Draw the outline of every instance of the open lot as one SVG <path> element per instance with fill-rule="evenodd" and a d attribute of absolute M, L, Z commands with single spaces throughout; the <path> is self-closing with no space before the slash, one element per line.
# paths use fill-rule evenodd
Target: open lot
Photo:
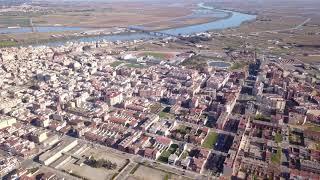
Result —
<path fill-rule="evenodd" d="M 166 175 L 168 174 L 162 171 L 145 166 L 139 166 L 139 167 L 133 175 L 134 178 L 135 176 L 135 179 L 148 179 L 159 180 L 163 180 Z"/>
<path fill-rule="evenodd" d="M 104 150 L 91 148 L 80 155 L 84 157 L 88 157 L 92 156 L 96 159 L 105 159 L 117 164 L 117 168 L 113 170 L 109 170 L 104 168 L 94 168 L 89 166 L 85 164 L 81 166 L 77 165 L 76 162 L 77 160 L 75 159 L 64 165 L 64 166 L 60 168 L 65 171 L 70 172 L 75 175 L 78 176 L 93 180 L 98 179 L 110 179 L 117 174 L 119 169 L 126 165 L 126 160 L 122 157 L 118 155 L 111 152 L 107 152 Z"/>
<path fill-rule="evenodd" d="M 131 176 L 129 176 L 127 180 L 152 180 L 158 180 L 175 179 L 175 180 L 182 179 L 189 179 L 187 178 L 178 176 L 169 172 L 167 172 L 143 165 L 139 165 L 137 169 L 133 172 L 132 172 Z"/>

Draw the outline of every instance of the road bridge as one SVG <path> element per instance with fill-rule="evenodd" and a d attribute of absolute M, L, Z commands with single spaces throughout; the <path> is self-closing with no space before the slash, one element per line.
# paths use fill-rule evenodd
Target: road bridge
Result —
<path fill-rule="evenodd" d="M 176 35 L 163 32 L 157 31 L 146 30 L 142 28 L 136 27 L 128 27 L 129 30 L 133 30 L 139 32 L 140 32 L 151 35 L 151 36 L 164 37 L 174 37 L 178 38 L 181 36 Z"/>

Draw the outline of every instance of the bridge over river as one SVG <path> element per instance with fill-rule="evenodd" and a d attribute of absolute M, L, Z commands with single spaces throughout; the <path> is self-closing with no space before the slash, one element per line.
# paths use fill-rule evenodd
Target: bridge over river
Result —
<path fill-rule="evenodd" d="M 148 30 L 142 28 L 131 26 L 127 28 L 129 29 L 127 30 L 131 30 L 144 33 L 152 36 L 163 37 L 174 37 L 178 38 L 181 36 L 177 35 L 171 34 L 163 32 L 158 31 L 154 31 Z"/>

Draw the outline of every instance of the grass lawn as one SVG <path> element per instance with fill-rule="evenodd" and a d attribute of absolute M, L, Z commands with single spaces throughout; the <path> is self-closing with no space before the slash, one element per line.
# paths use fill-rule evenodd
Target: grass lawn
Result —
<path fill-rule="evenodd" d="M 218 134 L 214 132 L 210 132 L 205 139 L 201 146 L 205 148 L 212 149 L 217 140 Z"/>
<path fill-rule="evenodd" d="M 165 53 L 159 52 L 145 52 L 141 55 L 146 56 L 153 56 L 155 58 L 164 59 L 168 59 L 169 57 L 169 55 Z"/>
<path fill-rule="evenodd" d="M 283 139 L 282 135 L 280 134 L 282 133 L 276 133 L 275 138 L 275 142 L 277 143 L 281 143 Z"/>
<path fill-rule="evenodd" d="M 261 114 L 257 114 L 254 118 L 256 120 L 262 121 L 269 122 L 271 121 L 271 117 L 268 117 Z"/>
<path fill-rule="evenodd" d="M 0 41 L 0 47 L 6 47 L 13 46 L 17 45 L 17 43 L 13 41 Z"/>
<path fill-rule="evenodd" d="M 162 111 L 158 114 L 161 119 L 171 119 L 172 117 L 173 116 L 169 113 L 167 113 Z"/>
<path fill-rule="evenodd" d="M 281 162 L 281 150 L 283 150 L 279 147 L 277 150 L 277 153 L 276 154 L 272 154 L 271 158 L 271 162 L 276 164 L 280 164 Z"/>

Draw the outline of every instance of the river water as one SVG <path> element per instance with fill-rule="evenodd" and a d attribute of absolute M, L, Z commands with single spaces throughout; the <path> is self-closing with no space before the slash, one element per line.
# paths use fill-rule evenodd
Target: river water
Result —
<path fill-rule="evenodd" d="M 212 7 L 208 6 L 206 6 L 202 3 L 201 2 L 198 6 L 201 8 L 213 11 L 220 11 L 224 12 L 231 13 L 231 16 L 227 18 L 207 23 L 197 25 L 193 25 L 180 28 L 168 29 L 169 30 L 160 31 L 169 34 L 178 35 L 180 34 L 185 35 L 197 33 L 204 32 L 212 30 L 218 30 L 236 27 L 240 26 L 243 22 L 250 21 L 256 18 L 256 16 L 255 15 L 251 15 L 238 12 L 223 10 L 218 10 Z"/>

